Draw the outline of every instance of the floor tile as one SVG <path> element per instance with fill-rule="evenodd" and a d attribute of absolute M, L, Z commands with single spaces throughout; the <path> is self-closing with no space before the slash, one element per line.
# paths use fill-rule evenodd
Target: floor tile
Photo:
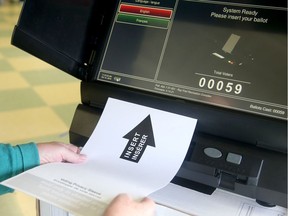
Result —
<path fill-rule="evenodd" d="M 0 93 L 1 95 L 1 91 L 6 90 L 16 89 L 25 88 L 29 86 L 29 84 L 26 80 L 26 79 L 21 76 L 21 74 L 9 71 L 10 72 L 2 72 L 1 69 L 1 65 L 0 67 Z M 1 111 L 1 106 L 0 109 Z"/>
<path fill-rule="evenodd" d="M 37 92 L 45 102 L 47 104 L 51 106 L 55 105 L 75 103 L 79 103 L 80 101 L 80 81 L 78 82 L 66 83 L 36 86 L 34 88 L 35 92 Z"/>
<path fill-rule="evenodd" d="M 72 117 L 73 117 L 78 104 L 73 103 L 73 104 L 60 105 L 54 106 L 53 107 L 54 112 L 57 113 L 60 118 L 65 122 L 68 127 L 70 127 L 72 121 Z M 80 104 L 80 101 L 79 102 Z"/>
<path fill-rule="evenodd" d="M 56 141 L 66 143 L 70 143 L 69 140 L 69 128 L 67 128 L 67 130 L 61 133 L 58 133 L 47 135 L 36 137 L 34 137 L 33 141 L 39 143 L 39 142 L 43 142 Z M 14 143 L 22 143 L 29 142 L 29 140 L 18 140 Z"/>
<path fill-rule="evenodd" d="M 13 192 L 15 193 L 8 194 L 1 196 L 0 197 L 0 202 L 1 206 L 0 211 L 0 215 L 5 216 L 36 216 L 36 200 L 33 198 L 23 193 L 19 192 Z M 11 210 L 11 205 L 13 208 L 13 210 Z"/>
<path fill-rule="evenodd" d="M 55 68 L 50 68 L 52 69 L 44 70 L 40 70 L 42 71 L 36 70 L 23 72 L 22 71 L 21 76 L 26 79 L 27 82 L 31 85 L 37 86 L 42 85 L 53 84 L 60 83 L 75 82 L 79 82 L 79 80 L 66 73 Z"/>
<path fill-rule="evenodd" d="M 24 56 L 22 57 L 8 58 L 7 60 L 14 69 L 20 72 L 23 71 L 40 70 L 38 71 L 49 69 L 53 67 L 47 63 L 36 58 L 32 56 Z"/>
<path fill-rule="evenodd" d="M 36 136 L 36 137 L 45 136 L 63 133 L 69 129 L 66 125 L 51 108 L 47 107 L 41 107 L 37 108 L 33 108 L 7 112 L 0 112 L 0 122 L 4 122 L 4 124 L 0 124 L 0 138 L 1 138 L 0 142 L 10 142 L 20 140 L 28 140 Z"/>
<path fill-rule="evenodd" d="M 8 46 L 3 48 L 2 49 L 0 45 L 0 52 L 4 54 L 5 54 L 6 58 L 17 57 L 22 57 L 29 54 L 27 54 L 27 53 L 11 45 Z"/>
<path fill-rule="evenodd" d="M 2 32 L 0 29 L 0 48 L 4 48 L 13 46 L 9 43 L 11 43 L 10 31 L 9 33 L 10 34 L 4 37 L 1 37 L 2 33 Z M 0 52 L 1 54 L 1 49 Z M 0 28 L 1 29 L 1 25 Z"/>
<path fill-rule="evenodd" d="M 34 107 L 37 107 L 46 105 L 45 103 L 39 95 L 30 88 L 24 88 L 22 89 L 16 89 L 4 91 L 0 91 L 0 105 L 1 103 L 0 110 L 1 112 L 23 109 Z M 4 122 L 2 121 L 0 121 L 0 122 Z"/>
<path fill-rule="evenodd" d="M 3 72 L 8 71 L 12 71 L 13 69 L 12 65 L 5 59 L 0 59 L 0 73 Z"/>
<path fill-rule="evenodd" d="M 0 30 L 1 28 L 0 34 L 0 38 L 7 37 L 11 37 L 13 28 L 11 28 L 11 24 L 7 23 L 0 23 Z"/>

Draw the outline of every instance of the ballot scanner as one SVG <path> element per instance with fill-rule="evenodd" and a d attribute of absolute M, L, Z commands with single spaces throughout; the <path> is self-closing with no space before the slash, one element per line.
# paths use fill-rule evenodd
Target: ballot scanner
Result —
<path fill-rule="evenodd" d="M 81 102 L 76 109 L 70 129 L 70 142 L 80 146 L 85 145 L 97 123 L 108 97 L 119 99 L 191 117 L 198 119 L 196 130 L 184 162 L 172 182 L 179 185 L 208 194 L 218 188 L 249 197 L 266 206 L 280 205 L 287 208 L 287 1 L 249 0 L 90 0 L 26 0 L 12 37 L 12 44 L 81 80 Z"/>

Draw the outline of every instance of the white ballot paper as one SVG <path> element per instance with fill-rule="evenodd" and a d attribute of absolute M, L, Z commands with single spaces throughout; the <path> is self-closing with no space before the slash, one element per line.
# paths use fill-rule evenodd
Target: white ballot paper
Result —
<path fill-rule="evenodd" d="M 182 163 L 187 152 L 189 146 L 198 120 L 187 117 L 151 108 L 130 103 L 110 98 L 107 103 L 99 121 L 94 131 L 82 151 L 82 152 L 88 156 L 88 160 L 81 164 L 58 163 L 43 165 L 27 171 L 1 183 L 7 186 L 24 192 L 44 201 L 68 211 L 75 215 L 79 215 L 92 216 L 101 215 L 109 202 L 119 193 L 127 193 L 136 199 L 140 199 L 162 188 L 168 184 L 176 174 Z"/>

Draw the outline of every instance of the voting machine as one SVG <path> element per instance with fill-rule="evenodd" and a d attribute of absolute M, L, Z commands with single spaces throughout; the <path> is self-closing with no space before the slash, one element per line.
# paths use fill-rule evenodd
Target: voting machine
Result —
<path fill-rule="evenodd" d="M 287 1 L 248 0 L 85 0 L 26 0 L 12 38 L 12 44 L 29 53 L 82 80 L 81 85 L 81 104 L 77 107 L 70 130 L 70 142 L 83 147 L 97 123 L 108 97 L 119 99 L 191 117 L 198 119 L 196 131 L 185 159 L 179 171 L 172 182 L 211 195 L 216 187 L 249 197 L 266 206 L 278 205 L 287 207 Z"/>

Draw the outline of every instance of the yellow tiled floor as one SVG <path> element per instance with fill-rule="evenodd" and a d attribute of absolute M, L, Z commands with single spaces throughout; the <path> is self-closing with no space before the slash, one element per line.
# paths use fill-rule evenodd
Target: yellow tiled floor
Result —
<path fill-rule="evenodd" d="M 18 18 L 22 5 L 18 3 L 11 4 L 6 1 L 4 4 L 0 5 L 0 142 L 5 143 L 19 144 L 31 141 L 39 142 L 56 140 L 69 142 L 68 133 L 72 118 L 77 105 L 80 101 L 80 81 L 74 78 L 38 59 L 10 45 L 10 41 L 14 25 L 17 23 Z M 28 216 L 36 216 L 36 210 L 35 199 L 20 192 L 0 196 L 0 215 L 6 216 L 19 216 L 23 215 Z"/>

